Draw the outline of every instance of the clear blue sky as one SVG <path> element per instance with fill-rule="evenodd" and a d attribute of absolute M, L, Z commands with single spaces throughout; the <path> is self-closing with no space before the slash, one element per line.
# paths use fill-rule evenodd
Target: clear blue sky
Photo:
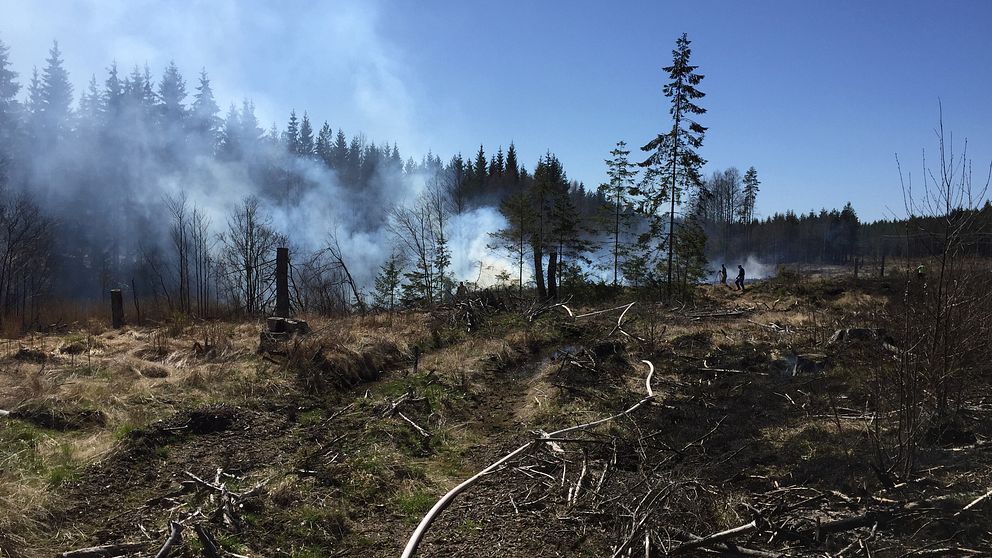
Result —
<path fill-rule="evenodd" d="M 489 153 L 513 140 L 529 167 L 546 149 L 557 153 L 570 176 L 593 187 L 604 179 L 604 159 L 617 139 L 637 148 L 669 124 L 661 87 L 676 37 L 686 31 L 692 41 L 693 58 L 705 75 L 702 123 L 710 128 L 702 151 L 709 172 L 729 166 L 757 167 L 763 183 L 757 206 L 760 213 L 839 206 L 850 200 L 864 219 L 903 213 L 894 153 L 918 179 L 922 149 L 933 150 L 938 98 L 943 102 L 945 127 L 953 132 L 957 148 L 968 138 L 977 181 L 983 182 L 992 151 L 992 1 L 682 2 L 503 1 L 499 2 L 432 1 L 264 2 L 225 0 L 194 2 L 36 1 L 0 0 L 0 38 L 11 47 L 11 58 L 25 83 L 32 65 L 42 65 L 51 39 L 58 38 L 77 89 L 115 58 L 124 68 L 147 62 L 157 76 L 173 57 L 191 82 L 201 65 L 212 75 L 222 104 L 246 95 L 255 99 L 263 122 L 283 125 L 291 108 L 378 141 L 397 141 L 404 155 L 473 153 L 481 142 Z"/>

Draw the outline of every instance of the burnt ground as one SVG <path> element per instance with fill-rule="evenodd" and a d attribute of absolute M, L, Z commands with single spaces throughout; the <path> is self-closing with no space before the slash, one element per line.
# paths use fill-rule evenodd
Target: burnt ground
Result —
<path fill-rule="evenodd" d="M 192 338 L 107 337 L 93 371 L 67 367 L 59 342 L 30 348 L 33 360 L 16 362 L 49 370 L 41 375 L 20 367 L 23 386 L 0 407 L 23 409 L 21 418 L 0 418 L 0 435 L 27 448 L 0 452 L 4 482 L 42 477 L 36 496 L 44 505 L 0 520 L 0 556 L 44 556 L 93 545 L 140 543 L 129 555 L 153 555 L 167 539 L 170 520 L 185 526 L 174 556 L 240 555 L 251 556 L 399 556 L 418 522 L 443 493 L 508 453 L 550 431 L 615 415 L 645 398 L 646 359 L 654 365 L 654 399 L 611 421 L 533 447 L 459 496 L 428 530 L 417 556 L 612 556 L 621 545 L 660 556 L 698 537 L 755 523 L 728 546 L 676 550 L 683 555 L 832 556 L 989 555 L 992 506 L 987 500 L 961 511 L 992 486 L 990 395 L 977 385 L 963 406 L 958 424 L 921 450 L 913 476 L 901 478 L 888 468 L 867 433 L 872 377 L 890 365 L 891 355 L 875 340 L 829 343 L 832 332 L 842 327 L 870 327 L 866 317 L 886 304 L 886 285 L 834 280 L 824 283 L 757 285 L 744 295 L 708 287 L 694 304 L 674 307 L 639 301 L 625 317 L 623 332 L 614 331 L 619 310 L 574 320 L 555 307 L 529 321 L 526 310 L 479 312 L 469 333 L 458 319 L 442 320 L 437 337 L 423 321 L 346 323 L 347 336 L 318 326 L 313 338 L 280 354 L 254 355 L 257 328 L 240 326 L 228 333 L 230 350 L 210 359 L 192 354 Z M 106 440 L 104 451 L 56 462 L 69 473 L 54 476 L 55 448 L 74 448 L 91 439 Z M 47 417 L 93 417 L 58 430 L 42 422 Z M 810 366 L 792 372 L 787 363 L 793 355 L 809 355 Z M 69 404 L 63 391 L 74 385 L 86 396 Z M 622 296 L 613 304 L 572 310 L 577 314 L 625 303 Z M 125 367 L 138 379 L 120 386 Z M 87 383 L 110 386 L 110 396 Z M 37 463 L 20 460 L 35 450 Z"/>

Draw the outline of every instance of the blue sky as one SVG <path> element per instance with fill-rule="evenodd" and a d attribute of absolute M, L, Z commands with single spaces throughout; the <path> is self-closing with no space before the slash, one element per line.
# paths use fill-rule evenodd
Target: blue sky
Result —
<path fill-rule="evenodd" d="M 284 124 L 291 107 L 377 141 L 397 141 L 404 155 L 473 153 L 482 142 L 488 154 L 513 140 L 528 167 L 547 149 L 558 155 L 570 176 L 593 187 L 605 178 L 604 160 L 617 139 L 637 148 L 669 124 L 661 87 L 676 37 L 686 31 L 692 41 L 693 58 L 705 75 L 702 123 L 710 128 L 701 153 L 709 162 L 705 171 L 755 165 L 763 182 L 757 210 L 764 215 L 791 208 L 802 212 L 852 202 L 864 219 L 904 213 L 894 153 L 918 180 L 923 149 L 934 150 L 939 98 L 943 104 L 945 128 L 952 131 L 959 151 L 967 137 L 977 182 L 983 182 L 992 153 L 992 1 L 902 2 L 593 2 L 579 1 L 475 2 L 453 1 L 259 2 L 223 0 L 197 2 L 0 0 L 0 38 L 11 47 L 11 58 L 25 83 L 32 65 L 42 65 L 52 38 L 59 39 L 77 90 L 115 59 L 125 68 L 147 62 L 156 76 L 174 58 L 191 82 L 201 65 L 207 67 L 223 105 L 245 96 L 255 99 L 262 122 Z"/>

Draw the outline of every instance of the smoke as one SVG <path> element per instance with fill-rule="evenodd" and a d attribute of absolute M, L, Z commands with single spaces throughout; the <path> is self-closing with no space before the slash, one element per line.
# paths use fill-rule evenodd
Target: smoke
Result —
<path fill-rule="evenodd" d="M 767 264 L 761 261 L 752 255 L 748 255 L 743 263 L 746 273 L 746 278 L 755 280 L 772 278 L 777 275 L 777 270 L 775 265 L 771 264 Z"/>
<path fill-rule="evenodd" d="M 727 265 L 728 283 L 733 281 L 737 275 L 738 271 L 737 266 L 742 265 L 745 270 L 745 276 L 747 281 L 774 278 L 777 274 L 777 267 L 773 264 L 765 263 L 755 256 L 749 254 L 741 261 L 738 256 L 733 256 L 721 259 L 711 259 L 712 263 L 717 266 L 717 275 L 719 272 L 719 264 Z M 719 278 L 714 278 L 713 283 L 717 282 Z"/>

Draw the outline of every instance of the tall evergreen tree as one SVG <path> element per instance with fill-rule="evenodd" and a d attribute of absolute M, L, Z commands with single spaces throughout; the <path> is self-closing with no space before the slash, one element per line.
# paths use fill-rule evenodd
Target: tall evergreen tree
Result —
<path fill-rule="evenodd" d="M 69 80 L 68 74 L 63 65 L 63 60 L 56 40 L 46 60 L 46 66 L 42 73 L 40 95 L 40 110 L 42 114 L 40 120 L 43 135 L 47 142 L 57 142 L 67 137 L 70 127 L 70 120 L 73 88 Z"/>
<path fill-rule="evenodd" d="M 299 140 L 297 154 L 302 157 L 307 158 L 313 157 L 315 152 L 315 140 L 312 126 L 309 120 L 307 112 L 305 112 L 300 125 L 299 136 Z"/>
<path fill-rule="evenodd" d="M 342 173 L 347 164 L 349 149 L 348 142 L 343 130 L 338 129 L 331 152 L 330 167 Z"/>
<path fill-rule="evenodd" d="M 191 108 L 191 113 L 189 123 L 190 127 L 205 145 L 206 150 L 213 150 L 218 137 L 219 130 L 222 122 L 218 115 L 220 110 L 213 93 L 209 78 L 205 69 L 201 69 L 198 83 Z"/>
<path fill-rule="evenodd" d="M 108 76 L 104 83 L 105 87 L 103 95 L 103 110 L 105 118 L 112 120 L 118 118 L 122 111 L 125 93 L 123 83 L 120 78 L 116 60 L 108 69 Z"/>
<path fill-rule="evenodd" d="M 294 109 L 290 115 L 287 127 L 283 134 L 283 141 L 288 152 L 292 154 L 298 154 L 300 149 L 299 124 L 300 123 Z"/>
<path fill-rule="evenodd" d="M 645 206 L 652 220 L 652 233 L 657 236 L 661 235 L 663 215 L 659 213 L 667 200 L 669 205 L 668 226 L 665 235 L 667 239 L 667 295 L 671 298 L 673 282 L 673 261 L 676 239 L 675 230 L 676 206 L 688 196 L 692 188 L 699 188 L 701 184 L 700 170 L 706 161 L 695 151 L 701 147 L 706 129 L 694 120 L 693 116 L 703 114 L 707 111 L 695 102 L 706 95 L 696 88 L 705 76 L 696 72 L 698 66 L 690 65 L 691 53 L 689 38 L 684 33 L 676 42 L 672 65 L 663 68 L 670 80 L 663 88 L 664 95 L 670 99 L 671 128 L 643 146 L 642 150 L 650 154 L 640 165 L 652 169 L 659 181 L 655 187 L 642 190 L 645 200 Z"/>
<path fill-rule="evenodd" d="M 619 141 L 614 149 L 610 151 L 611 158 L 606 160 L 610 182 L 599 186 L 599 192 L 609 200 L 612 215 L 610 232 L 613 237 L 613 285 L 615 289 L 619 284 L 620 259 L 621 249 L 620 243 L 626 211 L 631 202 L 631 194 L 634 189 L 634 181 L 637 173 L 628 159 L 630 151 L 625 148 L 627 144 L 623 141 Z"/>
<path fill-rule="evenodd" d="M 486 183 L 488 166 L 484 150 L 481 144 L 478 152 L 477 152 L 472 172 L 473 185 L 475 193 L 481 193 Z"/>
<path fill-rule="evenodd" d="M 330 167 L 331 165 L 333 151 L 333 132 L 329 125 L 325 120 L 318 134 L 314 151 L 316 156 L 325 166 Z"/>
<path fill-rule="evenodd" d="M 749 224 L 753 220 L 754 214 L 754 208 L 760 183 L 757 172 L 753 165 L 745 173 L 743 180 L 743 198 L 741 207 L 740 218 L 745 225 Z"/>
<path fill-rule="evenodd" d="M 519 164 L 517 159 L 517 155 L 515 145 L 511 142 L 507 151 L 504 172 L 506 176 L 507 182 L 511 189 L 513 189 L 519 186 L 520 176 Z"/>
<path fill-rule="evenodd" d="M 163 124 L 170 125 L 179 125 L 185 120 L 187 113 L 184 103 L 187 96 L 186 84 L 179 70 L 174 61 L 169 62 L 158 88 L 159 112 Z"/>
<path fill-rule="evenodd" d="M 16 96 L 21 86 L 16 81 L 17 73 L 10 69 L 9 48 L 0 40 L 0 189 L 6 184 L 8 172 L 13 156 L 13 145 L 20 111 Z"/>
<path fill-rule="evenodd" d="M 238 110 L 234 103 L 232 103 L 226 116 L 220 136 L 218 148 L 218 155 L 225 160 L 233 160 L 242 156 L 242 149 L 240 135 L 241 130 L 240 115 Z"/>
<path fill-rule="evenodd" d="M 757 171 L 753 165 L 745 173 L 743 180 L 743 197 L 740 218 L 744 228 L 745 246 L 745 250 L 750 250 L 750 237 L 752 221 L 754 220 L 754 209 L 759 188 L 760 182 Z"/>

